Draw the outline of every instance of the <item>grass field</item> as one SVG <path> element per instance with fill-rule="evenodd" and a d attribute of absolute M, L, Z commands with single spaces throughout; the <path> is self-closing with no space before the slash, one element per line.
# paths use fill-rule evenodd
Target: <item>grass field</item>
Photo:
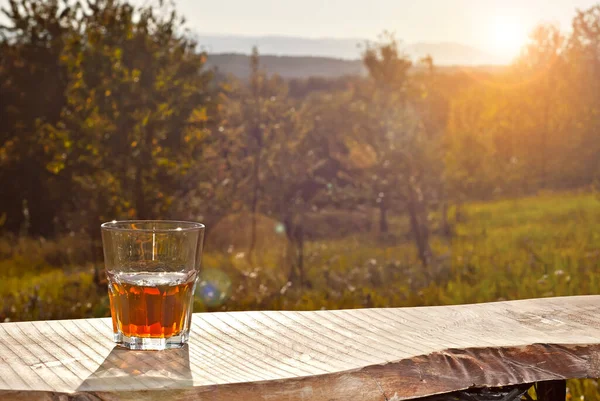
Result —
<path fill-rule="evenodd" d="M 600 198 L 594 194 L 548 194 L 535 197 L 465 205 L 460 222 L 455 224 L 455 235 L 450 239 L 434 237 L 432 243 L 438 262 L 426 272 L 418 262 L 412 242 L 402 239 L 379 241 L 376 235 L 364 233 L 342 239 L 308 243 L 306 251 L 306 286 L 301 289 L 286 283 L 287 271 L 278 249 L 257 255 L 255 266 L 249 265 L 241 250 L 219 253 L 207 251 L 204 261 L 204 281 L 212 285 L 210 292 L 200 293 L 196 300 L 196 310 L 291 309 L 297 310 L 456 304 L 567 295 L 600 294 Z M 96 285 L 93 279 L 94 263 L 90 262 L 89 244 L 74 237 L 66 237 L 54 242 L 25 239 L 0 239 L 0 321 L 73 318 L 106 316 L 109 312 L 105 289 Z M 600 401 L 599 380 L 570 382 L 570 397 Z M 392 223 L 397 238 L 406 238 L 403 218 Z M 101 260 L 94 266 L 101 269 Z"/>

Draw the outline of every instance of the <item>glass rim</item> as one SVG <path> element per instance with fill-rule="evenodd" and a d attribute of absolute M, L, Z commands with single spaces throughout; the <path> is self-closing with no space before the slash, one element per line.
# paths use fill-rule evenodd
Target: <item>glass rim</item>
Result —
<path fill-rule="evenodd" d="M 172 233 L 198 231 L 205 229 L 205 225 L 197 222 L 176 220 L 113 220 L 101 224 L 101 229 L 108 231 L 117 231 L 140 232 L 157 233 L 155 232 Z M 158 227 L 150 228 L 139 228 L 131 227 L 137 224 L 152 224 L 153 222 Z M 172 226 L 175 228 L 165 228 L 164 225 Z"/>

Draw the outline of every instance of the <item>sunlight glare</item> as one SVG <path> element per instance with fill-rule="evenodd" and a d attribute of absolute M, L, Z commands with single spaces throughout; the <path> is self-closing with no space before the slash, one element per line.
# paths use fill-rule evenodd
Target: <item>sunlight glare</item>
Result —
<path fill-rule="evenodd" d="M 518 19 L 513 17 L 500 16 L 495 18 L 492 28 L 492 42 L 494 53 L 503 58 L 513 58 L 517 56 L 521 48 L 523 47 L 527 40 L 527 29 Z"/>

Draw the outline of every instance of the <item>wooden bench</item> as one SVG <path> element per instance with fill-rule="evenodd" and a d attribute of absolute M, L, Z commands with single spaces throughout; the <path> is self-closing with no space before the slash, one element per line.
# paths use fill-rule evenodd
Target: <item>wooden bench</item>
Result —
<path fill-rule="evenodd" d="M 167 399 L 228 401 L 283 400 L 340 400 L 394 401 L 426 397 L 431 400 L 519 399 L 532 384 L 537 383 L 539 396 L 548 400 L 565 400 L 565 378 L 600 378 L 600 296 L 582 296 L 454 306 L 294 312 L 288 311 L 208 313 L 194 314 L 190 344 L 182 349 L 158 352 L 121 350 L 113 345 L 110 319 L 98 319 L 0 323 L 0 399 L 89 400 L 163 400 Z"/>

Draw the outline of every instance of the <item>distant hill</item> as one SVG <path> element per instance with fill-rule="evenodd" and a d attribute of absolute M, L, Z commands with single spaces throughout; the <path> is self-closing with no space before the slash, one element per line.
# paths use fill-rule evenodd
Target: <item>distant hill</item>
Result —
<path fill-rule="evenodd" d="M 216 35 L 196 34 L 195 38 L 200 48 L 212 54 L 249 54 L 253 46 L 257 46 L 261 54 L 277 56 L 289 56 L 312 57 L 314 61 L 320 58 L 351 60 L 356 60 L 360 58 L 361 48 L 366 43 L 366 39 L 354 38 L 346 39 L 324 38 L 309 38 L 278 36 L 256 36 Z M 420 42 L 401 46 L 405 53 L 414 61 L 427 55 L 431 55 L 437 65 L 464 65 L 468 66 L 501 64 L 497 58 L 477 48 L 453 42 L 431 43 Z"/>
<path fill-rule="evenodd" d="M 205 35 L 196 35 L 199 46 L 209 53 L 227 53 L 250 54 L 252 47 L 257 46 L 260 53 L 264 54 L 286 56 L 308 56 L 338 58 L 351 60 L 360 58 L 360 51 L 359 44 L 364 44 L 365 39 L 316 39 L 296 37 L 276 36 L 263 36 L 259 37 L 247 36 Z"/>
<path fill-rule="evenodd" d="M 361 60 L 348 60 L 324 57 L 286 56 L 260 55 L 260 68 L 270 74 L 277 74 L 287 79 L 315 77 L 330 78 L 336 78 L 344 76 L 365 76 L 366 72 Z M 216 69 L 219 74 L 226 75 L 233 75 L 244 80 L 250 75 L 250 65 L 249 56 L 245 54 L 208 54 L 207 68 Z M 461 71 L 498 72 L 506 67 L 493 65 L 488 66 L 438 66 L 440 70 L 447 72 Z"/>
<path fill-rule="evenodd" d="M 346 60 L 322 57 L 286 56 L 260 55 L 260 68 L 270 74 L 276 74 L 288 79 L 295 78 L 321 77 L 330 78 L 338 77 L 348 75 L 366 75 L 366 70 L 360 60 Z M 244 54 L 209 54 L 207 65 L 208 68 L 216 68 L 219 73 L 225 75 L 233 75 L 239 78 L 245 79 L 249 76 L 250 72 L 249 56 Z"/>

